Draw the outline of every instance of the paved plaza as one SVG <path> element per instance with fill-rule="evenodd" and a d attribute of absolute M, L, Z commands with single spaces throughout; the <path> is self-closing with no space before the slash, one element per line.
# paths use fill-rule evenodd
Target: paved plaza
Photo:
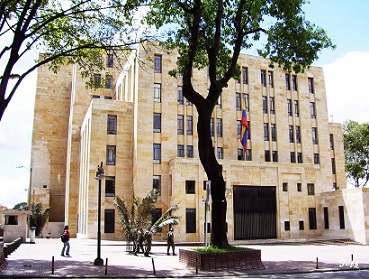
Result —
<path fill-rule="evenodd" d="M 333 241 L 310 241 L 302 240 L 291 242 L 285 242 L 277 240 L 268 240 L 233 242 L 233 244 L 256 249 L 261 249 L 261 255 L 264 268 L 238 271 L 203 271 L 190 268 L 179 262 L 179 249 L 192 247 L 177 244 L 176 255 L 167 255 L 165 242 L 154 242 L 150 257 L 145 257 L 142 253 L 136 256 L 126 251 L 126 243 L 122 241 L 110 241 L 102 240 L 101 255 L 104 261 L 105 266 L 94 266 L 93 262 L 97 255 L 97 241 L 92 239 L 71 239 L 71 257 L 62 257 L 60 253 L 63 245 L 59 239 L 37 239 L 35 244 L 24 243 L 7 258 L 8 265 L 0 273 L 0 277 L 78 277 L 141 278 L 169 277 L 173 278 L 216 277 L 245 277 L 249 275 L 295 273 L 304 272 L 320 272 L 336 270 L 369 269 L 369 246 L 363 245 L 350 241 L 339 240 Z"/>

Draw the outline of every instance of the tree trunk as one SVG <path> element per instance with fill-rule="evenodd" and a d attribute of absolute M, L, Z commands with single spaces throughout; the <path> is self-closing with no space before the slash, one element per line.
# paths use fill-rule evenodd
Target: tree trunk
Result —
<path fill-rule="evenodd" d="M 197 127 L 199 140 L 199 153 L 200 159 L 209 180 L 211 180 L 211 196 L 212 200 L 211 213 L 212 218 L 211 221 L 211 245 L 216 246 L 220 248 L 224 248 L 228 246 L 226 217 L 227 203 L 225 195 L 225 182 L 222 173 L 222 166 L 217 162 L 210 133 L 210 125 L 211 109 L 203 111 L 198 109 L 199 115 L 198 123 Z"/>

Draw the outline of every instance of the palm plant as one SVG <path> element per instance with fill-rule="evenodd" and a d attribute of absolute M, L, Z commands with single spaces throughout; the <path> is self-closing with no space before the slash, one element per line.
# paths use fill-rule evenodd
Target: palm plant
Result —
<path fill-rule="evenodd" d="M 152 189 L 144 198 L 139 198 L 135 195 L 133 186 L 132 189 L 132 205 L 130 211 L 128 208 L 126 201 L 125 201 L 117 195 L 114 201 L 114 206 L 117 208 L 119 220 L 123 228 L 123 231 L 128 241 L 135 241 L 136 232 L 140 229 L 154 233 L 160 228 L 166 225 L 178 224 L 178 216 L 172 216 L 172 212 L 178 209 L 179 204 L 174 205 L 169 208 L 153 225 L 152 222 L 152 215 L 154 211 L 156 203 L 158 199 L 159 193 L 156 189 Z"/>
<path fill-rule="evenodd" d="M 49 216 L 50 207 L 49 207 L 44 210 L 42 208 L 42 204 L 39 202 L 35 203 L 32 203 L 31 206 L 30 225 L 31 227 L 35 227 L 36 230 L 35 233 L 38 237 L 40 235 L 44 227 Z"/>

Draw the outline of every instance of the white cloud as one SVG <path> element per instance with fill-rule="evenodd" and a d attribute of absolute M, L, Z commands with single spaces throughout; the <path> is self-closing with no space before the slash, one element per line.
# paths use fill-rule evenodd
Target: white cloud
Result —
<path fill-rule="evenodd" d="M 329 115 L 332 115 L 334 122 L 342 123 L 347 120 L 351 119 L 360 122 L 360 123 L 369 121 L 368 113 L 369 103 L 369 87 L 367 83 L 369 79 L 367 67 L 369 63 L 369 52 L 349 52 L 344 56 L 327 65 L 323 66 L 325 77 L 328 106 Z"/>

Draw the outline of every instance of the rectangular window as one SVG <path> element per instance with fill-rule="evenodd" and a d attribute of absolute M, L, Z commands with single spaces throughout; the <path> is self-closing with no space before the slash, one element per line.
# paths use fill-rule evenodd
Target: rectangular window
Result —
<path fill-rule="evenodd" d="M 316 212 L 316 208 L 310 208 L 308 209 L 309 219 L 309 226 L 310 230 L 313 230 L 317 229 L 317 225 Z"/>
<path fill-rule="evenodd" d="M 314 94 L 314 79 L 312 78 L 308 78 L 308 83 L 309 93 Z"/>
<path fill-rule="evenodd" d="M 251 149 L 247 149 L 245 152 L 245 160 L 248 161 L 252 161 L 252 154 Z"/>
<path fill-rule="evenodd" d="M 302 184 L 301 183 L 297 183 L 297 191 L 300 192 L 302 191 Z"/>
<path fill-rule="evenodd" d="M 236 93 L 236 109 L 237 111 L 241 111 L 241 93 Z"/>
<path fill-rule="evenodd" d="M 100 88 L 101 88 L 101 74 L 94 74 L 93 85 L 95 89 Z"/>
<path fill-rule="evenodd" d="M 241 136 L 241 120 L 237 120 L 236 124 L 237 136 L 238 140 Z"/>
<path fill-rule="evenodd" d="M 153 189 L 156 189 L 158 192 L 160 196 L 161 194 L 161 176 L 159 175 L 154 175 L 153 178 Z"/>
<path fill-rule="evenodd" d="M 186 122 L 187 126 L 186 124 L 187 131 L 187 135 L 192 135 L 193 133 L 193 117 L 191 116 L 186 116 L 186 120 L 187 124 Z"/>
<path fill-rule="evenodd" d="M 161 84 L 159 83 L 155 83 L 154 86 L 154 102 L 161 102 Z"/>
<path fill-rule="evenodd" d="M 115 231 L 115 210 L 113 209 L 105 209 L 104 214 L 104 233 L 114 233 Z"/>
<path fill-rule="evenodd" d="M 195 181 L 191 180 L 186 180 L 185 184 L 186 188 L 186 194 L 195 194 Z"/>
<path fill-rule="evenodd" d="M 115 176 L 106 176 L 105 179 L 105 197 L 114 197 L 115 195 Z"/>
<path fill-rule="evenodd" d="M 315 195 L 315 185 L 312 183 L 307 183 L 308 196 L 309 195 Z"/>
<path fill-rule="evenodd" d="M 298 100 L 294 100 L 294 108 L 295 116 L 298 117 L 299 117 L 299 101 Z"/>
<path fill-rule="evenodd" d="M 324 227 L 325 229 L 329 229 L 329 216 L 328 207 L 324 207 L 323 209 L 324 215 Z"/>
<path fill-rule="evenodd" d="M 299 152 L 297 154 L 297 162 L 299 163 L 303 163 L 303 159 L 302 154 L 303 153 Z"/>
<path fill-rule="evenodd" d="M 273 72 L 272 71 L 268 71 L 268 83 L 270 87 L 273 87 L 274 82 L 273 79 Z"/>
<path fill-rule="evenodd" d="M 244 160 L 244 150 L 239 148 L 238 150 L 237 148 L 237 159 L 240 160 Z"/>
<path fill-rule="evenodd" d="M 288 115 L 291 116 L 292 116 L 293 112 L 292 111 L 292 100 L 291 99 L 287 99 L 287 105 Z"/>
<path fill-rule="evenodd" d="M 106 64 L 107 68 L 112 68 L 114 63 L 114 58 L 113 54 L 107 54 Z"/>
<path fill-rule="evenodd" d="M 297 77 L 296 75 L 292 75 L 292 80 L 293 90 L 296 91 L 297 91 L 298 88 Z"/>
<path fill-rule="evenodd" d="M 214 118 L 210 118 L 210 133 L 211 137 L 214 137 Z"/>
<path fill-rule="evenodd" d="M 316 127 L 312 127 L 312 140 L 313 144 L 318 144 L 318 140 L 317 129 Z"/>
<path fill-rule="evenodd" d="M 264 123 L 263 125 L 264 135 L 264 141 L 269 141 L 269 127 L 268 123 Z"/>
<path fill-rule="evenodd" d="M 290 152 L 290 159 L 291 163 L 296 163 L 296 156 L 295 152 Z"/>
<path fill-rule="evenodd" d="M 216 121 L 216 125 L 217 137 L 222 137 L 222 129 L 223 131 L 222 126 L 222 120 L 221 118 L 217 118 Z"/>
<path fill-rule="evenodd" d="M 301 131 L 300 126 L 296 126 L 296 143 L 301 143 Z"/>
<path fill-rule="evenodd" d="M 304 230 L 304 221 L 299 221 L 299 230 Z"/>
<path fill-rule="evenodd" d="M 272 151 L 272 158 L 273 162 L 278 162 L 278 151 Z"/>
<path fill-rule="evenodd" d="M 276 125 L 277 124 L 273 123 L 271 125 L 271 135 L 272 141 L 277 141 L 277 136 Z"/>
<path fill-rule="evenodd" d="M 261 83 L 263 87 L 266 87 L 266 71 L 265 70 L 261 70 Z"/>
<path fill-rule="evenodd" d="M 314 155 L 314 164 L 320 164 L 320 158 L 319 153 L 314 153 L 313 157 Z"/>
<path fill-rule="evenodd" d="M 160 55 L 155 54 L 154 57 L 154 72 L 157 73 L 161 73 L 162 71 L 162 56 Z"/>
<path fill-rule="evenodd" d="M 194 208 L 191 209 L 187 208 L 186 211 L 186 233 L 196 233 L 196 209 Z"/>
<path fill-rule="evenodd" d="M 177 103 L 180 105 L 183 105 L 184 103 L 183 90 L 182 86 L 178 86 L 180 87 L 177 87 L 177 91 L 178 95 Z"/>
<path fill-rule="evenodd" d="M 265 114 L 269 113 L 268 112 L 268 105 L 267 96 L 262 96 L 263 112 Z"/>
<path fill-rule="evenodd" d="M 336 158 L 331 158 L 331 164 L 332 170 L 332 174 L 336 174 L 335 159 Z"/>
<path fill-rule="evenodd" d="M 116 161 L 116 146 L 114 145 L 107 145 L 106 150 L 106 164 L 109 165 L 115 165 Z"/>
<path fill-rule="evenodd" d="M 290 221 L 284 221 L 284 230 L 286 231 L 290 231 Z"/>
<path fill-rule="evenodd" d="M 333 150 L 334 150 L 334 138 L 333 134 L 331 134 L 329 135 L 330 145 L 330 149 Z"/>
<path fill-rule="evenodd" d="M 242 96 L 243 100 L 243 104 L 240 105 L 245 105 L 245 108 L 248 112 L 249 110 L 249 94 L 247 94 L 243 93 Z"/>
<path fill-rule="evenodd" d="M 193 146 L 191 145 L 187 145 L 186 149 L 187 153 L 187 158 L 192 158 L 194 157 L 193 152 Z"/>
<path fill-rule="evenodd" d="M 5 225 L 18 225 L 18 216 L 16 215 L 5 215 Z"/>
<path fill-rule="evenodd" d="M 178 145 L 177 148 L 177 157 L 184 157 L 184 145 Z"/>
<path fill-rule="evenodd" d="M 344 206 L 339 206 L 339 219 L 340 229 L 345 229 L 345 223 L 344 210 Z"/>
<path fill-rule="evenodd" d="M 290 75 L 289 74 L 285 74 L 286 89 L 289 90 L 291 89 L 290 80 Z"/>
<path fill-rule="evenodd" d="M 271 114 L 275 114 L 275 102 L 274 97 L 270 97 L 269 99 L 270 111 Z"/>
<path fill-rule="evenodd" d="M 288 191 L 288 183 L 287 182 L 283 182 L 282 187 L 283 191 L 286 192 Z"/>
<path fill-rule="evenodd" d="M 161 114 L 159 113 L 154 113 L 153 118 L 153 132 L 156 133 L 160 133 L 161 131 Z"/>
<path fill-rule="evenodd" d="M 310 102 L 310 110 L 311 118 L 315 119 L 316 117 L 316 111 L 315 102 Z"/>
<path fill-rule="evenodd" d="M 217 147 L 217 158 L 219 159 L 223 159 L 223 148 L 221 147 Z"/>
<path fill-rule="evenodd" d="M 161 218 L 162 214 L 162 209 L 160 208 L 155 208 L 153 212 L 152 213 L 152 225 L 156 223 L 155 222 Z M 162 230 L 162 228 L 158 228 L 157 232 L 161 232 Z"/>
<path fill-rule="evenodd" d="M 115 115 L 108 115 L 107 122 L 107 134 L 116 134 L 117 130 L 117 116 Z"/>
<path fill-rule="evenodd" d="M 153 145 L 153 162 L 157 164 L 160 164 L 161 162 L 161 144 L 155 143 Z"/>
<path fill-rule="evenodd" d="M 271 158 L 270 157 L 270 151 L 269 150 L 265 150 L 265 162 L 270 162 Z"/>
<path fill-rule="evenodd" d="M 112 86 L 112 76 L 107 74 L 105 77 L 105 89 L 110 89 Z"/>
<path fill-rule="evenodd" d="M 293 125 L 289 125 L 289 139 L 290 143 L 293 143 L 294 141 L 294 129 Z"/>
<path fill-rule="evenodd" d="M 242 67 L 242 80 L 243 84 L 248 84 L 248 68 L 246 67 Z"/>
<path fill-rule="evenodd" d="M 180 134 L 184 134 L 184 116 L 182 115 L 178 115 L 177 118 L 177 133 Z"/>

